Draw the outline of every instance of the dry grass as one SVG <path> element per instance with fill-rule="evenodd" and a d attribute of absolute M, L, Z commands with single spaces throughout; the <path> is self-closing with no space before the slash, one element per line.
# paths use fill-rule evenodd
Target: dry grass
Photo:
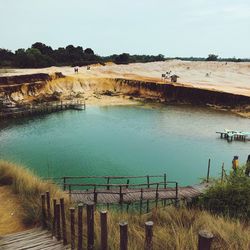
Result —
<path fill-rule="evenodd" d="M 21 203 L 23 223 L 26 225 L 34 225 L 39 224 L 41 215 L 41 201 L 40 194 L 49 191 L 53 197 L 63 197 L 64 193 L 59 190 L 57 186 L 45 181 L 43 181 L 36 176 L 29 170 L 21 166 L 16 165 L 5 161 L 0 161 L 0 185 L 9 185 L 13 193 L 17 195 L 22 202 Z"/>
<path fill-rule="evenodd" d="M 150 219 L 154 222 L 154 250 L 169 249 L 183 250 L 186 249 L 197 249 L 198 235 L 199 230 L 204 229 L 210 230 L 214 234 L 215 238 L 213 245 L 213 249 L 241 250 L 246 249 L 250 249 L 250 230 L 249 226 L 243 225 L 238 221 L 231 221 L 221 217 L 213 216 L 206 212 L 192 209 L 192 210 L 184 208 L 177 209 L 173 207 L 167 207 L 162 209 L 154 210 L 149 214 L 141 216 L 138 214 L 132 214 L 113 212 L 109 212 L 109 217 L 108 221 L 109 229 L 109 244 L 112 249 L 119 249 L 119 227 L 118 223 L 121 221 L 128 221 L 129 225 L 129 249 L 142 249 L 144 245 L 144 223 Z M 96 238 L 98 239 L 100 234 L 99 227 L 99 216 L 96 212 Z M 97 249 L 101 243 L 97 240 Z"/>
<path fill-rule="evenodd" d="M 19 197 L 12 192 L 8 186 L 1 186 L 0 189 L 0 205 L 1 203 L 0 210 L 0 235 L 3 235 L 18 232 L 26 229 L 28 228 L 24 226 L 22 222 L 22 212 L 21 201 Z"/>
<path fill-rule="evenodd" d="M 154 210 L 149 214 L 141 215 L 137 213 L 122 213 L 118 211 L 109 211 L 108 216 L 109 245 L 110 249 L 119 249 L 119 221 L 127 221 L 129 225 L 129 249 L 142 249 L 144 245 L 144 223 L 149 220 L 154 221 L 154 249 L 174 249 L 178 250 L 193 249 L 197 249 L 198 235 L 198 231 L 202 229 L 210 230 L 214 234 L 215 238 L 213 245 L 213 249 L 241 250 L 250 249 L 250 229 L 249 225 L 240 223 L 238 220 L 231 220 L 221 217 L 212 215 L 207 212 L 193 209 L 181 208 L 177 209 L 173 207 L 167 207 L 162 209 Z M 60 198 L 65 194 L 55 186 L 47 182 L 42 181 L 28 170 L 7 162 L 0 161 L 0 184 L 9 184 L 13 192 L 19 195 L 23 211 L 22 217 L 26 223 L 29 222 L 38 225 L 41 213 L 40 206 L 40 194 L 49 190 L 53 198 Z M 95 211 L 95 247 L 99 250 L 100 244 L 99 211 Z M 86 224 L 84 224 L 84 244 L 86 244 Z M 67 211 L 70 205 L 68 199 L 65 200 Z M 86 221 L 86 214 L 84 209 L 84 221 Z M 66 217 L 69 218 L 69 213 Z"/>

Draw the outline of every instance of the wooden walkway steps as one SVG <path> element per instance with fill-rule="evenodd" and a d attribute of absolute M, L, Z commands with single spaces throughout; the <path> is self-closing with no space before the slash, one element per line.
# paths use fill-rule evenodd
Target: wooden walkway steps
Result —
<path fill-rule="evenodd" d="M 71 248 L 68 246 L 63 246 L 63 243 L 53 238 L 52 239 L 51 233 L 46 230 L 42 230 L 41 228 L 37 228 L 29 230 L 0 237 L 0 249 L 3 250 L 26 250 L 30 249 L 35 250 L 66 250 Z"/>
<path fill-rule="evenodd" d="M 115 188 L 109 190 L 105 189 L 98 189 L 98 191 L 91 190 L 85 191 L 87 190 L 71 190 L 69 194 L 72 202 L 83 203 L 94 202 L 97 204 L 111 204 L 128 203 L 128 204 L 141 201 L 142 200 L 175 200 L 179 200 L 181 199 L 186 200 L 191 199 L 197 197 L 203 193 L 208 188 L 209 184 L 205 183 L 206 184 L 194 185 L 195 186 L 178 187 L 178 189 L 169 187 L 165 188 L 158 188 L 158 190 L 154 188 L 145 188 L 141 189 L 137 188 L 123 188 L 122 190 Z"/>

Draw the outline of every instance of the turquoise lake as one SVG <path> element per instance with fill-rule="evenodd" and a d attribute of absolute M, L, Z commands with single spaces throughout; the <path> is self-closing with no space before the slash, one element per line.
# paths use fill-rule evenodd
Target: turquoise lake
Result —
<path fill-rule="evenodd" d="M 160 105 L 150 106 L 139 106 L 88 106 L 85 111 L 66 111 L 33 118 L 25 118 L 14 121 L 0 122 L 0 158 L 10 160 L 25 165 L 34 170 L 34 172 L 43 177 L 58 177 L 66 175 L 140 175 L 167 173 L 167 179 L 177 181 L 182 185 L 188 185 L 198 183 L 202 177 L 206 176 L 208 158 L 211 158 L 211 176 L 220 176 L 222 162 L 225 162 L 225 167 L 228 172 L 231 168 L 231 162 L 234 155 L 238 155 L 241 164 L 245 162 L 250 151 L 250 142 L 240 142 L 234 141 L 230 143 L 219 138 L 215 132 L 225 128 L 246 131 L 250 131 L 250 120 L 227 113 L 204 108 L 185 106 Z"/>

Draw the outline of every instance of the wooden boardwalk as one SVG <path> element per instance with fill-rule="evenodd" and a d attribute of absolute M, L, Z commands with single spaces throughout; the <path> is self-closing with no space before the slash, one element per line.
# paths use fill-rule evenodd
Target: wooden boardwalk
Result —
<path fill-rule="evenodd" d="M 0 249 L 3 250 L 24 250 L 28 249 L 37 250 L 66 250 L 71 248 L 68 246 L 63 246 L 63 243 L 52 238 L 51 234 L 52 233 L 47 231 L 40 228 L 36 228 L 18 233 L 11 234 L 3 237 L 0 237 Z"/>
<path fill-rule="evenodd" d="M 191 199 L 197 197 L 203 193 L 209 186 L 209 184 L 205 183 L 206 184 L 194 185 L 195 186 L 178 187 L 178 189 L 169 187 L 165 188 L 157 188 L 159 189 L 151 188 L 146 188 L 142 189 L 136 188 L 123 188 L 122 190 L 115 188 L 109 190 L 105 189 L 98 189 L 98 191 L 91 190 L 85 191 L 87 190 L 72 190 L 69 194 L 72 202 L 83 203 L 94 202 L 97 204 L 105 204 L 126 203 L 128 204 L 141 201 L 142 200 L 168 200 L 166 199 L 173 200 L 186 200 Z"/>
<path fill-rule="evenodd" d="M 61 101 L 47 102 L 35 105 L 19 105 L 12 107 L 10 107 L 0 108 L 0 118 L 3 119 L 14 118 L 28 116 L 32 116 L 46 114 L 57 112 L 65 110 L 85 110 L 86 106 L 85 101 L 75 100 L 70 100 L 66 101 Z"/>

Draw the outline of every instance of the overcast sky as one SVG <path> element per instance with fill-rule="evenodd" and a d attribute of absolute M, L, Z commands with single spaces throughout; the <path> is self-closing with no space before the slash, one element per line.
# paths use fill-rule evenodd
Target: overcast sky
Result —
<path fill-rule="evenodd" d="M 0 0 L 0 48 L 7 48 L 12 50 L 29 47 L 33 43 L 39 41 L 56 48 L 70 44 L 90 47 L 99 55 L 106 55 L 125 52 L 133 54 L 163 54 L 167 56 L 199 56 L 204 57 L 213 52 L 223 57 L 250 57 L 250 0 L 88 0 Z"/>

